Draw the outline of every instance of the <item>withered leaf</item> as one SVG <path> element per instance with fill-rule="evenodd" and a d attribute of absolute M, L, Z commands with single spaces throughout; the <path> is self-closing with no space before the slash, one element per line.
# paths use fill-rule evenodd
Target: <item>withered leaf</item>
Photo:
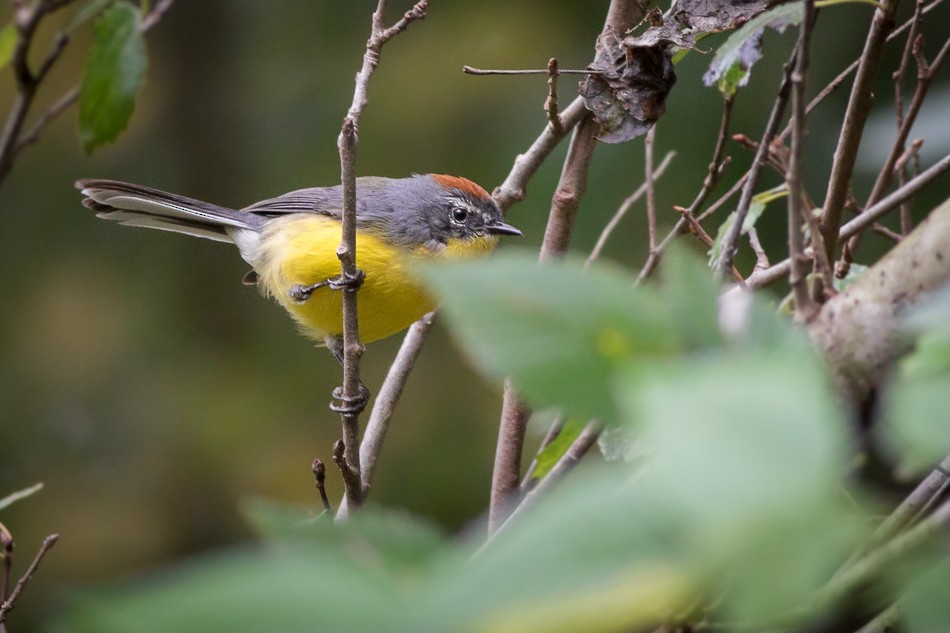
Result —
<path fill-rule="evenodd" d="M 596 75 L 590 75 L 578 84 L 580 94 L 602 128 L 599 140 L 609 143 L 622 143 L 645 134 L 656 120 L 665 112 L 665 99 L 676 80 L 672 62 L 669 41 L 660 40 L 648 45 L 630 45 L 609 31 L 598 38 L 595 59 L 589 68 L 600 72 Z"/>

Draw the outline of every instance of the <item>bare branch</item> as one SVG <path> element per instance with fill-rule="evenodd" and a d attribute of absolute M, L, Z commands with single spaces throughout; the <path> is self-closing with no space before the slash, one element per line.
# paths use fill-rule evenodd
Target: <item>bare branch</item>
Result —
<path fill-rule="evenodd" d="M 867 228 L 884 215 L 916 195 L 950 170 L 950 154 L 900 188 L 841 227 L 838 240 L 846 240 Z M 753 289 L 772 283 L 789 274 L 790 268 L 790 261 L 786 259 L 763 271 L 758 271 L 746 280 L 749 287 Z M 810 249 L 806 249 L 805 255 L 811 255 Z"/>
<path fill-rule="evenodd" d="M 866 120 L 871 108 L 871 92 L 872 84 L 887 36 L 894 28 L 894 16 L 899 0 L 884 0 L 875 11 L 850 96 L 839 138 L 834 154 L 834 159 L 823 207 L 822 226 L 826 252 L 830 261 L 834 261 L 845 204 L 851 185 L 852 175 Z"/>
<path fill-rule="evenodd" d="M 465 65 L 462 71 L 467 74 L 479 76 L 498 75 L 535 75 L 546 74 L 550 75 L 550 62 L 548 69 L 480 69 Z M 557 71 L 561 74 L 579 74 L 584 75 L 601 74 L 600 71 L 588 69 L 564 69 Z"/>
<path fill-rule="evenodd" d="M 315 458 L 312 463 L 311 469 L 314 475 L 315 485 L 319 493 L 325 512 L 329 514 L 333 512 L 332 506 L 327 495 L 325 487 L 325 482 L 326 468 L 323 462 L 319 459 Z"/>
<path fill-rule="evenodd" d="M 649 247 L 651 252 L 655 250 L 657 246 L 656 210 L 655 189 L 653 159 L 653 150 L 655 137 L 656 125 L 650 128 L 645 138 L 645 182 L 647 189 L 647 218 Z"/>
<path fill-rule="evenodd" d="M 698 210 L 714 189 L 726 164 L 722 157 L 728 133 L 734 101 L 733 99 L 726 99 L 723 103 L 723 111 L 712 157 L 701 189 L 689 208 L 690 215 L 694 216 Z M 686 228 L 686 217 L 681 217 L 663 240 L 650 253 L 647 260 L 637 277 L 636 284 L 642 283 L 652 272 L 658 263 L 662 253 L 670 242 Z"/>
<path fill-rule="evenodd" d="M 790 76 L 795 59 L 791 59 L 786 65 L 784 74 L 765 129 L 754 159 L 742 190 L 742 194 L 736 210 L 736 218 L 729 232 L 724 239 L 720 255 L 714 266 L 718 276 L 723 277 L 728 273 L 731 268 L 733 259 L 738 249 L 738 242 L 745 219 L 749 209 L 761 169 L 768 157 L 770 146 L 785 110 L 791 85 Z"/>
<path fill-rule="evenodd" d="M 558 108 L 557 82 L 559 74 L 558 65 L 556 58 L 551 58 L 548 63 L 548 96 L 544 104 L 544 109 L 546 113 L 553 132 L 557 134 L 563 133 L 563 126 L 559 115 Z"/>
<path fill-rule="evenodd" d="M 48 552 L 55 544 L 60 536 L 56 534 L 52 534 L 45 538 L 39 550 L 28 568 L 20 579 L 19 579 L 9 597 L 0 604 L 0 624 L 5 623 L 7 614 L 13 609 L 17 600 L 26 586 L 35 574 L 44 558 Z"/>
<path fill-rule="evenodd" d="M 582 99 L 578 96 L 560 115 L 561 129 L 557 130 L 549 123 L 526 152 L 517 156 L 511 171 L 502 184 L 495 189 L 492 195 L 502 212 L 506 212 L 514 204 L 525 199 L 527 185 L 544 161 L 558 144 L 580 121 L 587 112 Z"/>
<path fill-rule="evenodd" d="M 585 263 L 585 267 L 589 267 L 599 256 L 608 239 L 623 218 L 632 207 L 647 192 L 647 183 L 644 182 L 629 196 L 625 199 L 601 233 L 595 245 Z M 653 177 L 654 182 L 661 177 L 676 154 L 672 149 L 666 155 L 654 172 Z"/>
<path fill-rule="evenodd" d="M 334 448 L 334 458 L 343 476 L 348 507 L 355 510 L 362 502 L 362 487 L 360 469 L 359 428 L 359 413 L 365 405 L 365 395 L 359 376 L 359 362 L 364 349 L 360 342 L 357 314 L 357 293 L 364 274 L 356 268 L 356 151 L 358 143 L 357 127 L 363 109 L 367 102 L 368 83 L 378 65 L 383 45 L 414 21 L 424 19 L 429 0 L 419 0 L 393 27 L 385 28 L 384 17 L 387 0 L 380 0 L 373 15 L 371 35 L 367 43 L 361 68 L 356 77 L 353 99 L 338 138 L 338 146 L 341 164 L 342 196 L 342 240 L 337 252 L 341 265 L 341 279 L 345 285 L 343 289 L 343 385 L 338 394 L 345 405 L 339 408 L 343 433 L 343 446 L 341 452 Z"/>
<path fill-rule="evenodd" d="M 786 176 L 786 182 L 789 190 L 788 201 L 788 236 L 790 259 L 790 268 L 789 283 L 792 289 L 795 307 L 795 314 L 798 319 L 807 322 L 814 315 L 816 307 L 809 295 L 805 267 L 803 229 L 804 216 L 811 213 L 805 202 L 806 198 L 803 185 L 804 142 L 806 133 L 805 110 L 805 85 L 809 62 L 810 42 L 815 10 L 813 0 L 803 0 L 804 13 L 800 28 L 794 69 L 791 76 L 792 90 L 792 126 L 791 156 Z"/>

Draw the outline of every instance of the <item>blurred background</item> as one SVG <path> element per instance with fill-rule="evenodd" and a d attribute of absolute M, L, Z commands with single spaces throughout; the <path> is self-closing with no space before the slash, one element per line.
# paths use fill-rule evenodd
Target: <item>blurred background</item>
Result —
<path fill-rule="evenodd" d="M 243 499 L 258 496 L 320 508 L 309 468 L 314 456 L 329 462 L 340 423 L 325 407 L 340 376 L 338 364 L 299 335 L 282 310 L 239 282 L 247 268 L 230 246 L 100 222 L 81 206 L 72 182 L 81 176 L 128 180 L 235 207 L 301 187 L 338 183 L 339 165 L 335 142 L 361 60 L 375 0 L 287 0 L 276 4 L 244 0 L 178 1 L 148 38 L 151 67 L 129 129 L 116 144 L 84 156 L 77 143 L 74 108 L 47 130 L 40 143 L 23 154 L 0 190 L 0 271 L 0 496 L 42 480 L 45 491 L 4 511 L 2 519 L 17 538 L 17 570 L 22 570 L 45 535 L 56 531 L 62 537 L 11 618 L 11 631 L 30 630 L 55 610 L 56 597 L 77 587 L 114 581 L 252 537 L 239 509 Z M 599 1 L 483 0 L 479 3 L 433 2 L 428 17 L 386 46 L 361 124 L 358 173 L 398 177 L 427 171 L 464 175 L 491 190 L 505 178 L 516 154 L 526 149 L 544 126 L 545 77 L 470 77 L 460 71 L 464 64 L 487 68 L 541 68 L 554 55 L 564 69 L 588 64 L 608 3 Z M 422 514 L 451 532 L 472 524 L 487 506 L 501 387 L 478 376 L 440 325 L 431 336 L 403 397 L 380 463 L 370 502 Z M 692 53 L 685 58 L 657 131 L 656 162 L 673 148 L 678 154 L 657 188 L 662 228 L 677 220 L 672 204 L 687 206 L 701 186 L 722 109 L 717 91 L 701 85 L 711 55 Z M 571 246 L 585 256 L 622 200 L 643 181 L 643 140 L 598 148 Z M 872 9 L 849 4 L 818 23 L 810 88 L 813 94 L 859 54 Z M 795 33 L 767 34 L 764 55 L 737 101 L 733 129 L 758 139 Z M 863 199 L 894 135 L 892 87 L 888 79 L 904 40 L 890 45 L 856 187 Z M 846 98 L 846 91 L 829 98 L 810 120 L 807 180 L 813 197 L 821 199 Z M 565 149 L 561 146 L 530 184 L 528 198 L 508 216 L 526 235 L 503 246 L 537 249 Z M 925 161 L 948 153 L 948 72 L 944 69 L 911 137 L 925 136 Z M 604 257 L 634 270 L 646 259 L 646 224 L 642 204 L 628 216 L 609 244 Z M 78 80 L 91 33 L 81 30 L 39 94 L 40 104 L 49 103 Z M 376 392 L 402 337 L 371 345 L 363 360 L 364 382 Z M 784 202 L 766 211 L 760 235 L 775 261 L 785 256 Z M 925 22 L 926 51 L 932 56 L 945 36 L 950 11 L 941 6 Z M 748 166 L 752 153 L 731 142 L 726 152 L 734 158 L 720 193 Z M 0 73 L 0 115 L 5 116 L 14 91 L 9 67 Z M 950 191 L 944 180 L 916 203 L 922 215 Z M 57 24 L 55 19 L 40 34 L 34 56 L 40 60 Z M 575 96 L 576 77 L 559 81 L 563 106 Z M 863 242 L 866 260 L 888 245 L 876 237 Z M 329 489 L 335 503 L 342 492 L 338 474 L 329 467 Z M 388 21 L 395 20 L 410 3 L 392 1 Z M 704 39 L 699 48 L 711 51 L 723 37 Z M 753 258 L 743 251 L 739 269 L 749 272 Z M 769 171 L 760 189 L 780 184 Z M 10 19 L 7 5 L 0 12 L 0 25 Z"/>

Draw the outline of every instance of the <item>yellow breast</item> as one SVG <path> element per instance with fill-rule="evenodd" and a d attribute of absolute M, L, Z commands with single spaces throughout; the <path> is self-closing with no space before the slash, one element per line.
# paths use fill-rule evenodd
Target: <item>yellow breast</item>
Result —
<path fill-rule="evenodd" d="M 341 266 L 335 252 L 341 241 L 341 224 L 332 218 L 308 214 L 295 214 L 271 220 L 264 229 L 260 261 L 255 266 L 264 291 L 275 298 L 301 326 L 305 334 L 319 341 L 330 335 L 342 335 L 342 292 L 325 287 L 317 289 L 307 301 L 299 303 L 290 298 L 289 291 L 296 285 L 309 286 L 339 275 Z M 410 252 L 386 243 L 381 237 L 365 231 L 357 231 L 357 266 L 367 275 L 358 295 L 358 314 L 360 339 L 367 343 L 387 337 L 404 329 L 437 306 L 413 272 L 419 264 L 435 258 L 467 258 L 491 252 L 497 242 L 497 237 L 488 236 L 471 240 L 453 240 L 437 253 L 421 247 Z"/>

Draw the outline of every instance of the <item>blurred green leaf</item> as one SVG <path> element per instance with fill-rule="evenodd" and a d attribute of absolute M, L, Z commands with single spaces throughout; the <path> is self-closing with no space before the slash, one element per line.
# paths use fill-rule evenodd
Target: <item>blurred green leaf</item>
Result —
<path fill-rule="evenodd" d="M 94 41 L 87 57 L 79 96 L 79 135 L 83 148 L 88 152 L 105 143 L 114 141 L 126 127 L 134 110 L 136 95 L 143 83 L 147 66 L 147 55 L 143 35 L 139 27 L 139 11 L 132 5 L 125 1 L 113 4 L 94 22 Z"/>
<path fill-rule="evenodd" d="M 901 360 L 895 376 L 883 397 L 886 413 L 886 423 L 882 428 L 883 437 L 888 446 L 896 455 L 901 473 L 907 476 L 929 469 L 950 452 L 950 324 L 950 289 L 945 289 L 916 308 L 905 317 L 905 331 L 918 334 L 915 349 Z"/>
<path fill-rule="evenodd" d="M 117 0 L 88 0 L 74 15 L 65 31 L 70 32 L 81 26 L 86 22 L 99 14 Z"/>
<path fill-rule="evenodd" d="M 12 21 L 0 29 L 0 70 L 10 63 L 14 52 L 18 35 L 14 24 Z"/>
<path fill-rule="evenodd" d="M 619 460 L 630 461 L 644 455 L 645 451 L 641 442 L 635 438 L 634 430 L 628 427 L 618 426 L 603 429 L 598 437 L 598 448 L 606 461 L 615 461 Z"/>
<path fill-rule="evenodd" d="M 944 551 L 942 560 L 912 583 L 900 603 L 900 607 L 903 624 L 905 624 L 907 633 L 944 633 L 950 629 L 950 564 Z"/>
<path fill-rule="evenodd" d="M 13 493 L 1 499 L 0 500 L 0 511 L 19 501 L 29 497 L 43 489 L 44 484 L 41 482 L 27 488 Z"/>
<path fill-rule="evenodd" d="M 670 308 L 670 317 L 678 334 L 682 338 L 685 348 L 693 351 L 720 346 L 723 340 L 718 321 L 718 307 L 720 287 L 708 269 L 701 260 L 682 248 L 674 246 L 663 257 L 659 270 L 662 282 L 658 289 L 662 302 Z"/>
<path fill-rule="evenodd" d="M 781 32 L 789 25 L 796 25 L 801 22 L 803 15 L 802 6 L 796 2 L 777 6 L 762 13 L 751 19 L 727 38 L 717 50 L 708 70 L 704 76 L 704 81 L 708 87 L 715 82 L 722 95 L 728 98 L 734 97 L 737 90 L 747 84 L 751 68 L 762 57 L 761 42 L 765 28 L 769 27 Z"/>
<path fill-rule="evenodd" d="M 777 353 L 764 350 L 753 354 L 719 355 L 655 368 L 650 380 L 637 389 L 642 377 L 638 370 L 633 381 L 619 384 L 628 417 L 642 429 L 642 439 L 651 449 L 651 457 L 643 475 L 644 484 L 665 495 L 667 507 L 677 508 L 683 522 L 697 526 L 688 536 L 696 560 L 726 576 L 728 611 L 739 621 L 767 622 L 784 615 L 809 598 L 826 580 L 854 545 L 858 523 L 837 492 L 846 458 L 846 424 L 820 363 L 810 354 L 784 350 Z"/>
<path fill-rule="evenodd" d="M 530 474 L 531 479 L 540 479 L 544 477 L 565 453 L 586 425 L 588 421 L 578 418 L 569 418 L 564 423 L 561 430 L 555 439 L 538 454 L 536 465 Z"/>
<path fill-rule="evenodd" d="M 444 310 L 455 334 L 482 368 L 499 379 L 511 375 L 516 385 L 537 405 L 559 405 L 577 416 L 599 418 L 609 423 L 616 420 L 616 409 L 609 386 L 616 367 L 634 362 L 648 364 L 653 359 L 670 355 L 681 349 L 681 339 L 669 310 L 651 288 L 631 289 L 631 279 L 604 266 L 584 270 L 578 261 L 552 262 L 540 265 L 532 254 L 503 254 L 487 260 L 431 267 L 424 272 L 445 304 Z"/>

